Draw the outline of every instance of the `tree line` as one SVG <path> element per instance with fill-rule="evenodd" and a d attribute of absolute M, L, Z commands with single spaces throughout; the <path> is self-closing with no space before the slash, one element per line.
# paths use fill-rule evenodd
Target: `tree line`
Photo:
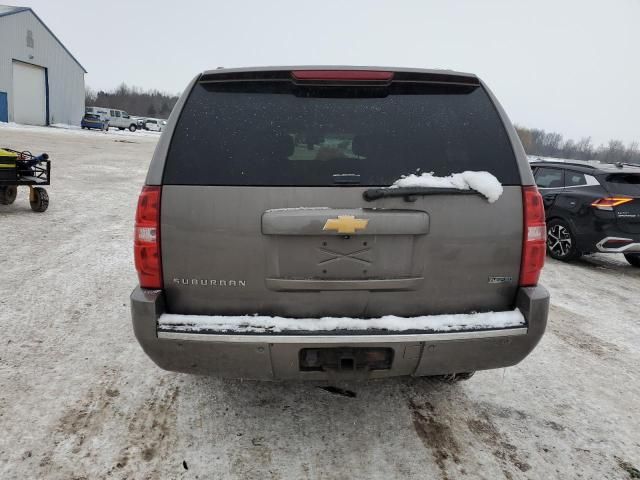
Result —
<path fill-rule="evenodd" d="M 87 86 L 85 93 L 85 105 L 90 106 L 96 106 L 114 108 L 126 111 L 129 115 L 167 119 L 178 99 L 178 96 L 154 90 L 144 90 L 138 87 L 132 87 L 123 83 L 115 89 L 110 91 L 100 90 L 96 92 Z"/>
<path fill-rule="evenodd" d="M 577 141 L 570 139 L 564 139 L 563 135 L 556 132 L 547 132 L 542 129 L 532 129 L 516 125 L 516 130 L 527 154 L 531 155 L 582 160 L 598 160 L 606 162 L 619 162 L 640 164 L 640 150 L 637 140 L 626 145 L 620 140 L 611 140 L 606 144 L 594 146 L 590 137 L 584 137 Z"/>

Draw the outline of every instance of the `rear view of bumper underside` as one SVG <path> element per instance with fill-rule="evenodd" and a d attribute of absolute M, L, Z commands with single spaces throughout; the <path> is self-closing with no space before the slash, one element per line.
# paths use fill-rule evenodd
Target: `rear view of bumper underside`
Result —
<path fill-rule="evenodd" d="M 158 329 L 158 319 L 165 311 L 162 291 L 135 288 L 131 296 L 132 319 L 135 335 L 146 353 L 161 368 L 174 371 L 214 375 L 222 377 L 267 380 L 321 380 L 329 378 L 376 378 L 407 375 L 423 376 L 467 372 L 515 365 L 527 356 L 538 343 L 546 327 L 549 302 L 549 294 L 542 286 L 519 289 L 516 305 L 526 320 L 526 324 L 521 327 L 471 331 L 453 331 L 440 333 L 402 332 L 385 333 L 357 332 L 350 331 L 339 334 L 320 334 L 313 332 L 293 332 L 278 334 L 231 334 L 164 331 Z M 301 368 L 301 350 L 337 348 L 373 350 L 384 349 L 391 352 L 392 362 L 388 368 L 364 371 L 309 371 Z"/>
<path fill-rule="evenodd" d="M 596 246 L 598 251 L 606 253 L 640 253 L 640 241 L 625 237 L 606 237 L 597 243 Z"/>

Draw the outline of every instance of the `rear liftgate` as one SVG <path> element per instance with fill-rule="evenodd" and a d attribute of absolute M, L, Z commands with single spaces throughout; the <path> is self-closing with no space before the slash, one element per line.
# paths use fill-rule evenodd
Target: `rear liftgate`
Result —
<path fill-rule="evenodd" d="M 474 311 L 501 311 L 513 308 L 521 262 L 522 218 L 522 192 L 513 150 L 491 100 L 475 78 L 433 74 L 418 78 L 408 73 L 353 71 L 296 71 L 246 74 L 211 74 L 196 83 L 177 125 L 165 167 L 162 191 L 162 253 L 166 306 L 169 313 L 200 315 L 244 315 L 251 313 L 296 318 L 410 316 Z M 422 343 L 410 339 L 392 344 L 384 333 L 364 341 L 352 332 L 317 332 L 322 343 L 283 341 L 269 345 L 273 372 L 279 378 L 303 372 L 310 377 L 319 372 L 370 372 L 371 376 L 414 373 L 421 354 Z M 492 204 L 473 192 L 439 190 L 434 196 L 377 194 L 404 174 L 426 170 L 443 176 L 467 169 L 493 171 L 504 186 L 503 196 Z"/>

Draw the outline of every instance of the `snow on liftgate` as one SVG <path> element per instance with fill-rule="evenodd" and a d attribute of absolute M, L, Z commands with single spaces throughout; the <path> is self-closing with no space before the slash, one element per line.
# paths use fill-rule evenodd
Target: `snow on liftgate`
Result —
<path fill-rule="evenodd" d="M 5 147 L 0 149 L 0 205 L 11 205 L 16 199 L 18 186 L 28 186 L 30 190 L 29 200 L 32 210 L 36 212 L 43 212 L 48 209 L 49 200 L 47 192 L 42 186 L 50 184 L 51 161 L 46 153 L 36 156 L 27 151 L 17 151 Z"/>

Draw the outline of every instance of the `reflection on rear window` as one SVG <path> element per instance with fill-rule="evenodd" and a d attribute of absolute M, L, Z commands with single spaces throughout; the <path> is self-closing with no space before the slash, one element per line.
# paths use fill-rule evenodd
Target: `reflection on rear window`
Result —
<path fill-rule="evenodd" d="M 299 88 L 287 83 L 197 84 L 188 99 L 176 126 L 165 168 L 164 184 L 285 186 L 290 185 L 333 186 L 333 174 L 357 174 L 363 186 L 389 185 L 401 176 L 409 173 L 432 172 L 439 176 L 467 170 L 485 170 L 491 172 L 505 185 L 520 183 L 516 161 L 504 127 L 486 92 L 480 87 L 458 86 L 425 86 L 394 84 L 386 90 L 367 87 Z"/>
<path fill-rule="evenodd" d="M 363 159 L 366 158 L 353 152 L 353 145 L 354 135 L 343 134 L 336 132 L 328 132 L 321 138 L 316 137 L 312 134 L 292 134 L 294 147 L 292 152 L 288 159 L 292 161 L 301 160 L 322 161 L 342 159 Z"/>

